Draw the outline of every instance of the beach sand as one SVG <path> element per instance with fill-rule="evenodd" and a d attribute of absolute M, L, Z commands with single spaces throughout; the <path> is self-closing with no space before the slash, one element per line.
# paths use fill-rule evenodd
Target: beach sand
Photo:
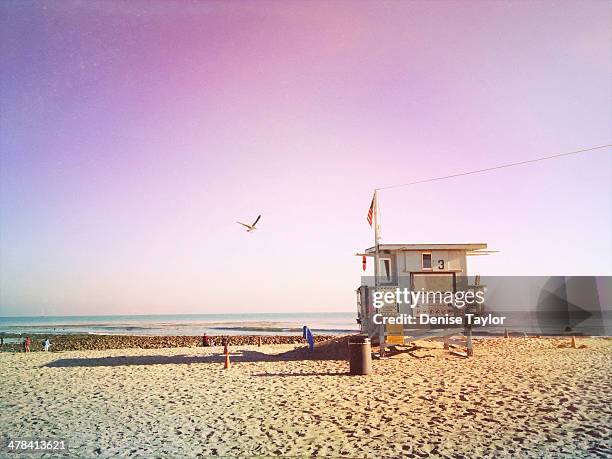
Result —
<path fill-rule="evenodd" d="M 464 359 L 437 348 L 439 343 L 424 343 L 436 349 L 421 349 L 373 362 L 374 375 L 350 377 L 346 360 L 330 360 L 340 354 L 318 352 L 312 359 L 302 360 L 303 351 L 294 351 L 295 345 L 232 347 L 232 367 L 224 371 L 221 348 L 134 349 L 0 354 L 0 431 L 5 438 L 68 439 L 71 457 L 146 457 L 241 456 L 425 457 L 429 455 L 449 457 L 603 457 L 610 454 L 610 427 L 612 423 L 612 340 L 579 338 L 578 343 L 586 348 L 568 348 L 569 339 L 498 338 L 476 341 L 474 358 Z"/>

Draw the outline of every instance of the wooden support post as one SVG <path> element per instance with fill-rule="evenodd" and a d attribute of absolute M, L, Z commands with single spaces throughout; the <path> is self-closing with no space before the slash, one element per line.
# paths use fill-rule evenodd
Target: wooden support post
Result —
<path fill-rule="evenodd" d="M 467 348 L 466 352 L 468 356 L 468 357 L 472 357 L 474 354 L 473 350 L 472 333 L 472 329 L 471 325 L 468 325 L 467 328 L 466 333 L 467 343 Z"/>

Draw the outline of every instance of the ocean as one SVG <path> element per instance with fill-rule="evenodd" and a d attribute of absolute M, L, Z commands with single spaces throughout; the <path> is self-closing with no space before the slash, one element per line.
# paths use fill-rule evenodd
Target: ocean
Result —
<path fill-rule="evenodd" d="M 0 317 L 0 334 L 94 334 L 117 335 L 169 336 L 180 335 L 187 336 L 216 335 L 301 335 L 303 325 L 309 326 L 314 333 L 320 335 L 337 335 L 355 333 L 359 331 L 356 312 L 342 312 L 316 313 L 268 313 L 137 315 Z M 511 311 L 500 315 L 507 315 L 508 323 L 501 326 L 489 325 L 485 327 L 475 327 L 474 332 L 478 335 L 502 335 L 506 327 L 512 332 L 528 333 L 532 335 L 556 335 L 568 333 L 565 329 L 566 323 L 554 315 L 552 317 L 538 318 L 534 312 L 521 314 Z M 608 311 L 602 311 L 589 319 L 573 325 L 572 334 L 598 336 L 609 336 L 612 331 L 612 314 Z M 444 331 L 437 329 L 411 330 L 410 335 L 415 337 L 436 336 Z M 5 338 L 6 343 L 12 342 L 11 338 Z M 460 332 L 460 327 L 455 329 Z"/>
<path fill-rule="evenodd" d="M 146 315 L 80 316 L 0 317 L 0 333 L 11 334 L 100 334 L 170 336 L 176 335 L 198 336 L 204 333 L 211 335 L 301 335 L 303 326 L 307 325 L 317 334 L 343 334 L 357 332 L 356 312 L 331 312 L 327 313 L 256 313 L 234 314 L 192 314 Z"/>

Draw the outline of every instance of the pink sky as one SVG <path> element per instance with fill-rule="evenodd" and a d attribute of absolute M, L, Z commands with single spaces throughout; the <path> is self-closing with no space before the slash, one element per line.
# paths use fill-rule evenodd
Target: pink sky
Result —
<path fill-rule="evenodd" d="M 0 83 L 0 315 L 316 311 L 354 310 L 354 290 L 360 281 L 361 261 L 354 253 L 372 245 L 372 233 L 365 220 L 373 188 L 609 143 L 612 139 L 611 87 L 612 53 L 609 2 L 175 2 L 6 2 L 0 4 L 0 54 L 4 70 Z M 469 259 L 471 273 L 522 275 L 612 275 L 612 162 L 610 149 L 514 169 L 381 192 L 383 242 L 486 242 L 500 254 Z M 257 233 L 247 235 L 234 221 L 252 219 L 263 214 Z"/>

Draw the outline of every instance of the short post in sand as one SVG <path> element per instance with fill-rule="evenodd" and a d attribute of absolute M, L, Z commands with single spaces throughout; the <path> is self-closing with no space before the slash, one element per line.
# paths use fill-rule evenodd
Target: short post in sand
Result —
<path fill-rule="evenodd" d="M 572 336 L 571 339 L 571 348 L 575 348 L 577 347 L 576 343 L 576 339 L 575 336 Z"/>
<path fill-rule="evenodd" d="M 225 339 L 223 340 L 224 348 L 224 352 L 225 358 L 224 365 L 224 369 L 229 369 L 230 367 L 230 362 L 228 346 L 227 339 Z"/>
<path fill-rule="evenodd" d="M 443 349 L 445 350 L 449 350 L 450 348 L 449 342 L 449 338 L 448 336 L 444 336 L 443 341 Z"/>
<path fill-rule="evenodd" d="M 509 338 L 509 335 L 508 330 L 506 327 L 504 333 L 504 338 Z"/>
<path fill-rule="evenodd" d="M 466 328 L 466 348 L 467 346 L 466 352 L 468 357 L 472 357 L 474 354 L 473 350 L 472 333 L 472 328 L 470 324 Z"/>
<path fill-rule="evenodd" d="M 262 345 L 262 339 L 260 335 L 258 338 L 258 347 L 261 347 Z"/>

